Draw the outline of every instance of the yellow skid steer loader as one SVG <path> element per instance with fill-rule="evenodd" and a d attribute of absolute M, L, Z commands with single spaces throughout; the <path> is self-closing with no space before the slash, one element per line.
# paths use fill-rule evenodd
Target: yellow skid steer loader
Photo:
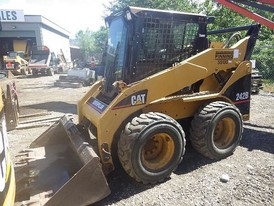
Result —
<path fill-rule="evenodd" d="M 31 148 L 22 153 L 21 167 L 17 194 L 21 197 L 30 198 L 29 203 L 36 203 L 48 205 L 86 205 L 96 202 L 108 195 L 110 191 L 105 177 L 114 169 L 117 161 L 132 178 L 139 182 L 151 184 L 163 181 L 174 171 L 183 158 L 185 150 L 185 134 L 190 134 L 189 138 L 194 148 L 207 157 L 214 159 L 224 158 L 232 154 L 241 140 L 243 129 L 243 120 L 249 120 L 251 85 L 251 66 L 250 57 L 257 38 L 260 26 L 254 25 L 209 32 L 206 25 L 214 20 L 205 15 L 130 7 L 128 7 L 106 18 L 109 29 L 108 40 L 104 56 L 104 79 L 96 82 L 78 103 L 78 112 L 79 122 L 76 126 L 67 115 L 62 118 L 31 144 Z M 240 31 L 223 43 L 214 43 L 209 41 L 209 35 Z M 245 30 L 244 37 L 240 37 Z M 191 125 L 189 129 L 186 125 Z"/>

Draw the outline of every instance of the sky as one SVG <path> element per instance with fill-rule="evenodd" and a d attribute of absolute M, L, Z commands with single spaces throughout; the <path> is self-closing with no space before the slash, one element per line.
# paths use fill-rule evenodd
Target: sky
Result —
<path fill-rule="evenodd" d="M 41 15 L 65 29 L 70 32 L 71 36 L 73 36 L 79 31 L 88 29 L 92 31 L 97 31 L 100 27 L 105 25 L 103 16 L 107 13 L 104 8 L 104 4 L 107 4 L 113 0 L 0 0 L 0 9 L 8 9 L 23 10 L 25 15 Z"/>

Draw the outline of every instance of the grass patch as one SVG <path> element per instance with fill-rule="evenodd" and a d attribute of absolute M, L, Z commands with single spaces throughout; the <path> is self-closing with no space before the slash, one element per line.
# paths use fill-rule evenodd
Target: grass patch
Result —
<path fill-rule="evenodd" d="M 267 92 L 271 92 L 274 93 L 274 80 L 272 79 L 268 80 L 270 79 L 264 79 L 263 82 L 263 91 Z"/>

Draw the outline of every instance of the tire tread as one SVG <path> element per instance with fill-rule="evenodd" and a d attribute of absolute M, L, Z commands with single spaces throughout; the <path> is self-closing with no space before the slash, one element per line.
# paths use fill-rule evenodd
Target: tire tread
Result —
<path fill-rule="evenodd" d="M 145 184 L 152 184 L 157 183 L 154 181 L 146 180 L 139 178 L 132 167 L 131 156 L 131 152 L 133 149 L 136 140 L 145 127 L 151 126 L 159 121 L 163 120 L 168 121 L 175 125 L 179 128 L 181 128 L 180 124 L 176 121 L 163 114 L 154 112 L 149 112 L 133 118 L 131 122 L 127 123 L 124 130 L 121 135 L 120 139 L 118 142 L 118 156 L 122 165 L 124 169 L 128 174 L 130 176 L 136 180 L 137 182 L 141 182 Z M 185 147 L 184 147 L 183 146 L 182 157 L 185 152 Z M 183 138 L 183 145 L 185 146 L 185 140 L 184 135 Z M 156 182 L 162 182 L 165 178 L 161 179 L 160 179 Z M 180 162 L 183 159 L 181 158 Z"/>

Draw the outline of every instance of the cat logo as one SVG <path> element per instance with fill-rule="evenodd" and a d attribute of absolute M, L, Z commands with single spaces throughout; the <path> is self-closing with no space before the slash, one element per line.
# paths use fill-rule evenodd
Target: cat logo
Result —
<path fill-rule="evenodd" d="M 139 95 L 135 95 L 131 96 L 131 104 L 132 106 L 136 105 L 145 104 L 146 100 L 146 94 L 137 94 Z"/>
<path fill-rule="evenodd" d="M 137 106 L 141 105 L 146 104 L 147 100 L 147 96 L 148 90 L 146 89 L 134 93 L 129 96 L 128 96 L 116 104 L 112 109 L 119 109 L 133 106 Z"/>

